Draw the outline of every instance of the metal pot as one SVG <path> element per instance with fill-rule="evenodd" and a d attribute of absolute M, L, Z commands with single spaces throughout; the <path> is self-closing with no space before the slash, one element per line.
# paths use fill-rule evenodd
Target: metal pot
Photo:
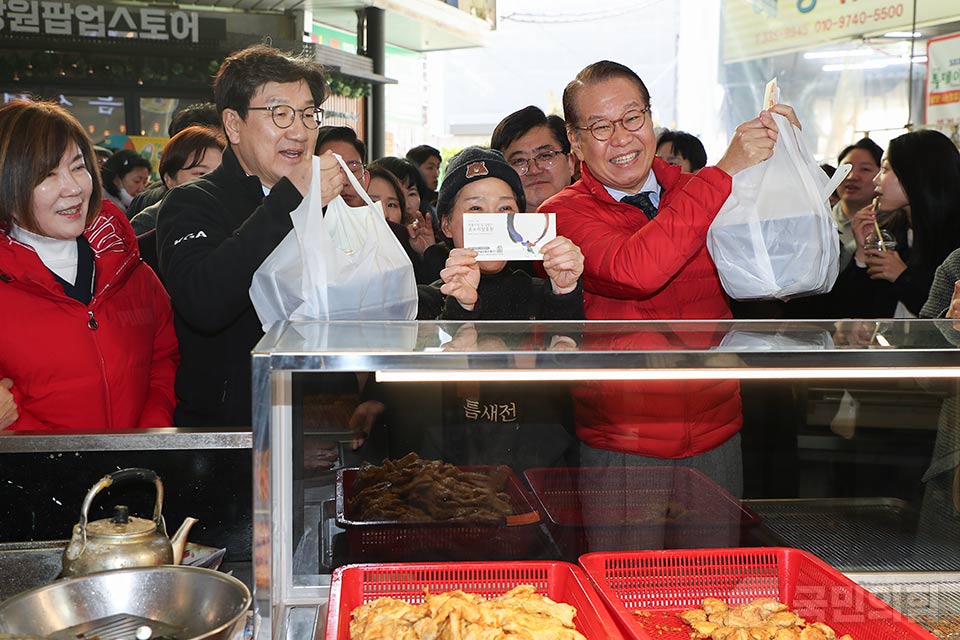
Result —
<path fill-rule="evenodd" d="M 61 576 L 70 577 L 111 569 L 180 563 L 189 530 L 197 520 L 187 517 L 173 537 L 168 537 L 165 522 L 161 513 L 164 494 L 163 485 L 158 475 L 149 469 L 131 468 L 111 473 L 103 477 L 88 491 L 81 509 L 80 521 L 73 527 L 72 537 L 64 552 Z M 91 503 L 99 492 L 117 482 L 128 480 L 140 480 L 154 483 L 156 490 L 156 498 L 152 520 L 130 516 L 127 506 L 115 505 L 113 517 L 88 523 L 88 514 Z"/>
<path fill-rule="evenodd" d="M 149 628 L 151 640 L 229 640 L 243 628 L 251 601 L 250 592 L 243 583 L 229 575 L 196 567 L 167 565 L 107 571 L 58 581 L 20 594 L 0 603 L 0 632 L 44 637 L 53 635 L 59 640 L 96 637 L 101 640 L 148 638 L 144 628 Z"/>

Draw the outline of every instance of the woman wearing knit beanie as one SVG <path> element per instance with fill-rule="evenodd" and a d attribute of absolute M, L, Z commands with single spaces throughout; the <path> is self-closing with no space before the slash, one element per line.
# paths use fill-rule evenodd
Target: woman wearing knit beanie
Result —
<path fill-rule="evenodd" d="M 543 246 L 543 267 L 549 280 L 534 278 L 523 272 L 506 269 L 506 261 L 477 261 L 477 252 L 463 247 L 463 214 L 468 212 L 517 213 L 525 210 L 525 195 L 520 177 L 498 151 L 469 146 L 449 161 L 438 195 L 437 209 L 443 233 L 452 240 L 454 246 L 440 275 L 442 281 L 433 284 L 430 291 L 421 291 L 421 318 L 508 320 L 547 319 L 583 319 L 583 298 L 580 277 L 583 270 L 583 257 L 579 248 L 566 238 L 559 236 Z"/>
<path fill-rule="evenodd" d="M 576 348 L 581 323 L 571 323 L 563 335 L 532 334 L 505 335 L 496 323 L 471 322 L 475 320 L 584 320 L 582 285 L 583 255 L 568 238 L 558 237 L 543 245 L 543 265 L 548 279 L 535 278 L 523 271 L 510 269 L 505 262 L 477 261 L 477 252 L 463 247 L 463 213 L 516 213 L 525 211 L 525 197 L 520 177 L 499 152 L 471 146 L 450 160 L 438 196 L 437 209 L 443 232 L 455 245 L 437 282 L 420 288 L 420 319 L 442 319 L 462 322 L 445 326 L 453 338 L 443 348 L 461 350 L 518 348 L 521 342 L 536 350 Z M 528 383 L 483 382 L 475 385 L 454 383 L 390 385 L 388 445 L 393 456 L 412 451 L 459 465 L 506 464 L 519 473 L 531 467 L 576 465 L 577 441 L 573 434 L 573 410 L 568 387 L 555 383 Z"/>

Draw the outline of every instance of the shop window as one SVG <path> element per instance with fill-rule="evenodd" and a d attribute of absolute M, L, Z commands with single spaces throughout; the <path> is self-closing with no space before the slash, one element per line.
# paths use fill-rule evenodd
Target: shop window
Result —
<path fill-rule="evenodd" d="M 126 135 L 126 109 L 124 97 L 115 96 L 78 96 L 60 94 L 59 99 L 60 103 L 74 114 L 87 131 L 94 143 L 100 143 L 111 136 Z"/>
<path fill-rule="evenodd" d="M 175 98 L 149 97 L 139 99 L 140 105 L 141 129 L 138 135 L 156 137 L 167 137 L 170 123 L 175 113 L 183 106 L 187 106 L 191 102 Z"/>

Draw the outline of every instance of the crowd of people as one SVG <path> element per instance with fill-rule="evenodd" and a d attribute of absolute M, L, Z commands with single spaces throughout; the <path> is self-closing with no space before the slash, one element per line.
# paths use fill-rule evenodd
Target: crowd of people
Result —
<path fill-rule="evenodd" d="M 442 152 L 425 144 L 400 157 L 368 158 L 365 144 L 351 128 L 322 125 L 327 86 L 321 66 L 258 44 L 226 58 L 213 81 L 214 104 L 190 106 L 173 120 L 155 184 L 148 184 L 151 165 L 134 151 L 117 151 L 98 168 L 94 147 L 75 118 L 58 105 L 14 100 L 0 109 L 0 327 L 0 427 L 14 430 L 249 425 L 251 421 L 251 350 L 264 334 L 247 290 L 258 267 L 292 229 L 291 215 L 318 178 L 324 206 L 338 196 L 349 206 L 365 205 L 335 157 L 335 152 L 383 213 L 411 262 L 420 291 L 419 318 L 461 320 L 548 319 L 628 320 L 729 319 L 735 316 L 706 247 L 706 232 L 730 193 L 732 176 L 771 157 L 778 133 L 772 112 L 801 126 L 791 106 L 777 104 L 738 126 L 723 156 L 712 166 L 699 139 L 682 131 L 655 132 L 649 90 L 633 69 L 604 60 L 583 68 L 563 91 L 563 118 L 530 105 L 508 115 L 495 127 L 488 147 L 469 147 L 448 160 L 441 182 Z M 849 145 L 837 159 L 854 167 L 839 187 L 833 213 L 839 229 L 840 275 L 833 293 L 786 306 L 797 318 L 954 317 L 960 314 L 956 281 L 960 267 L 960 155 L 950 140 L 934 130 L 900 135 L 885 152 L 867 138 Z M 572 390 L 575 432 L 584 465 L 660 464 L 672 460 L 701 469 L 739 494 L 741 405 L 736 380 L 642 383 L 609 382 L 578 385 Z M 463 242 L 463 214 L 471 212 L 555 212 L 557 237 L 545 246 L 540 264 L 483 261 Z M 882 227 L 889 232 L 889 246 L 871 241 L 871 232 Z"/>

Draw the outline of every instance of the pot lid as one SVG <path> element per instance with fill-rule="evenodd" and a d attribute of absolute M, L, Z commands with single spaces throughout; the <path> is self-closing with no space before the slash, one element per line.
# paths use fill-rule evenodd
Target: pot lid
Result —
<path fill-rule="evenodd" d="M 114 509 L 114 517 L 90 522 L 86 525 L 87 536 L 101 536 L 117 538 L 138 538 L 150 536 L 157 533 L 157 523 L 152 520 L 130 516 L 128 507 L 118 504 Z"/>

